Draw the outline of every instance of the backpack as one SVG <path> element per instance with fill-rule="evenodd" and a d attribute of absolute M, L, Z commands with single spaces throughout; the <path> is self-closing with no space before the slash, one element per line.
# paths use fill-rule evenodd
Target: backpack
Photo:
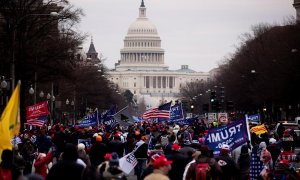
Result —
<path fill-rule="evenodd" d="M 169 142 L 168 141 L 168 137 L 166 134 L 165 136 L 161 136 L 161 144 L 164 149 L 168 144 Z"/>
<path fill-rule="evenodd" d="M 210 179 L 210 174 L 209 176 L 211 169 L 211 168 L 209 164 L 207 163 L 197 163 L 195 169 L 195 180 L 205 180 Z"/>

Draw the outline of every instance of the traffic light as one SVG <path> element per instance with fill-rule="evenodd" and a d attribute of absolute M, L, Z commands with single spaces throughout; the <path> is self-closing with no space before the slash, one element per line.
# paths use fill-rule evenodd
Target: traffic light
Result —
<path fill-rule="evenodd" d="M 188 101 L 187 100 L 183 100 L 181 101 L 182 105 L 182 108 L 184 112 L 187 112 L 188 108 Z"/>
<path fill-rule="evenodd" d="M 216 93 L 217 92 L 213 91 L 212 90 L 210 98 L 210 102 L 213 103 L 216 101 Z"/>

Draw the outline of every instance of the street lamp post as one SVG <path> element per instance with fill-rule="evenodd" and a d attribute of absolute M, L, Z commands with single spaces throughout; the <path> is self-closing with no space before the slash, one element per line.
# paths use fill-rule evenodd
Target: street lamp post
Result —
<path fill-rule="evenodd" d="M 30 100 L 31 98 L 31 103 L 34 104 L 34 102 L 32 100 L 32 96 L 34 95 L 35 91 L 33 87 L 32 88 L 32 84 L 29 90 L 29 93 L 31 97 Z"/>
<path fill-rule="evenodd" d="M 0 88 L 1 96 L 1 105 L 3 105 L 3 106 L 7 103 L 8 99 L 8 96 L 5 97 L 5 91 L 7 90 L 8 84 L 6 81 L 4 76 L 2 76 L 1 78 L 0 76 L 1 84 L 0 83 L 1 90 Z"/>
<path fill-rule="evenodd" d="M 53 124 L 53 111 L 55 98 L 54 93 L 53 87 L 54 87 L 53 81 L 51 84 L 51 95 L 49 92 L 47 95 L 47 100 L 50 101 L 50 113 L 51 127 Z"/>
<path fill-rule="evenodd" d="M 16 22 L 14 27 L 13 28 L 13 34 L 12 51 L 12 59 L 11 70 L 12 86 L 12 91 L 14 90 L 15 86 L 15 47 L 16 35 L 16 31 L 19 25 L 22 21 L 28 17 L 33 16 L 49 16 L 56 17 L 60 15 L 56 12 L 51 12 L 48 14 L 28 14 L 24 16 Z"/>

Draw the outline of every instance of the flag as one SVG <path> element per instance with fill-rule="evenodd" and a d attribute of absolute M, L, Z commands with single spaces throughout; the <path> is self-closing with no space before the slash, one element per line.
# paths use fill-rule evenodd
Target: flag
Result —
<path fill-rule="evenodd" d="M 123 114 L 121 114 L 121 120 L 123 121 L 127 121 L 129 118 Z"/>
<path fill-rule="evenodd" d="M 158 107 L 159 108 L 154 108 L 145 112 L 143 115 L 143 119 L 146 120 L 150 119 L 154 119 L 156 118 L 160 120 L 165 119 L 169 120 L 170 119 L 170 115 L 171 105 L 172 102 L 170 102 L 165 104 L 164 104 Z"/>
<path fill-rule="evenodd" d="M 171 107 L 170 114 L 170 121 L 173 121 L 180 120 L 184 119 L 182 105 L 182 103 L 178 103 L 176 104 Z"/>
<path fill-rule="evenodd" d="M 114 116 L 117 112 L 117 108 L 115 104 L 114 106 L 112 106 L 109 110 L 104 113 L 102 117 L 102 121 L 105 126 L 105 129 L 109 132 L 113 130 L 118 123 L 115 119 Z"/>
<path fill-rule="evenodd" d="M 250 132 L 253 132 L 258 135 L 263 134 L 268 132 L 264 124 L 256 126 L 255 126 L 250 129 Z"/>
<path fill-rule="evenodd" d="M 19 113 L 20 99 L 20 80 L 14 91 L 2 114 L 1 116 L 0 123 L 0 156 L 1 158 L 2 151 L 6 149 L 12 149 L 12 146 L 11 141 L 15 135 L 18 135 L 20 128 L 20 117 Z"/>
<path fill-rule="evenodd" d="M 93 126 L 97 125 L 97 112 L 93 112 L 93 113 L 87 115 L 83 120 L 79 122 L 79 126 L 82 127 L 86 127 Z"/>
<path fill-rule="evenodd" d="M 212 149 L 214 154 L 217 155 L 220 153 L 220 150 L 223 144 L 225 143 L 230 146 L 231 151 L 242 145 L 248 141 L 248 129 L 247 124 L 245 119 L 240 119 L 224 126 L 219 127 L 211 129 L 209 129 L 208 133 L 205 137 L 205 144 L 209 146 L 210 149 Z"/>
<path fill-rule="evenodd" d="M 42 127 L 48 119 L 48 116 L 50 113 L 48 109 L 48 101 L 43 101 L 45 102 L 42 102 L 35 104 L 31 106 L 26 107 L 26 123 L 24 124 L 28 125 Z"/>
<path fill-rule="evenodd" d="M 144 112 L 142 116 L 144 120 L 147 120 L 155 117 L 156 111 L 157 113 L 158 108 L 155 108 L 151 109 L 145 112 L 145 114 Z"/>
<path fill-rule="evenodd" d="M 117 106 L 115 105 L 113 106 L 108 110 L 102 113 L 101 114 L 99 119 L 102 121 L 103 121 L 108 118 L 110 118 L 110 117 L 115 115 L 117 112 Z"/>
<path fill-rule="evenodd" d="M 29 119 L 26 120 L 28 121 L 24 124 L 28 125 L 42 127 L 48 119 L 48 115 L 43 115 L 45 116 L 40 116 Z"/>
<path fill-rule="evenodd" d="M 198 117 L 193 117 L 191 118 L 187 118 L 182 120 L 170 121 L 170 123 L 174 123 L 180 125 L 191 125 L 195 122 L 198 121 Z"/>
<path fill-rule="evenodd" d="M 143 118 L 139 116 L 132 116 L 132 118 L 134 122 L 138 122 L 142 121 Z"/>

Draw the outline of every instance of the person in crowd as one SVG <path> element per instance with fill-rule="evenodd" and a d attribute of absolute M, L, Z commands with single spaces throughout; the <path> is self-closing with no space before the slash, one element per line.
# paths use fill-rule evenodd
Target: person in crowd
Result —
<path fill-rule="evenodd" d="M 109 180 L 125 180 L 127 179 L 125 173 L 120 169 L 119 164 L 119 158 L 117 153 L 116 152 L 112 152 L 114 153 L 108 154 L 106 155 L 106 159 L 109 158 L 109 160 L 104 162 L 99 165 L 98 170 L 100 178 L 100 179 Z"/>
<path fill-rule="evenodd" d="M 190 146 L 192 143 L 192 136 L 190 132 L 189 133 L 189 128 L 187 124 L 185 127 L 184 125 L 184 132 L 182 134 L 182 138 L 181 136 L 183 143 L 183 145 L 186 146 Z"/>
<path fill-rule="evenodd" d="M 49 152 L 46 154 L 42 152 L 40 152 L 37 156 L 37 158 L 36 158 L 34 163 L 35 173 L 40 175 L 45 178 L 46 178 L 48 171 L 48 164 L 52 162 L 53 157 L 55 153 L 55 148 L 53 147 L 54 148 L 50 148 Z"/>
<path fill-rule="evenodd" d="M 78 157 L 78 158 L 82 160 L 86 166 L 91 166 L 91 163 L 89 157 L 86 152 L 85 150 L 86 146 L 82 143 L 80 143 L 77 145 Z"/>
<path fill-rule="evenodd" d="M 288 160 L 284 159 L 285 160 L 280 160 L 277 165 L 274 171 L 274 175 L 273 179 L 276 180 L 299 180 L 300 178 L 299 173 L 297 174 L 295 170 L 292 168 L 290 168 L 290 164 Z"/>
<path fill-rule="evenodd" d="M 95 167 L 96 167 L 104 161 L 104 157 L 107 152 L 108 152 L 108 148 L 106 144 L 102 143 L 102 136 L 99 135 L 93 138 L 95 138 L 95 143 L 92 145 L 89 156 L 90 156 L 91 165 Z"/>
<path fill-rule="evenodd" d="M 273 164 L 273 169 L 275 165 L 275 161 L 276 161 L 278 157 L 281 152 L 280 148 L 279 147 L 276 142 L 277 142 L 276 139 L 272 138 L 270 138 L 269 141 L 269 147 L 268 145 L 267 149 L 271 154 L 272 159 L 274 163 Z"/>
<path fill-rule="evenodd" d="M 57 156 L 59 156 L 61 152 L 63 152 L 65 144 L 66 144 L 65 138 L 65 134 L 63 130 L 63 127 L 59 126 L 61 125 L 56 125 L 55 128 L 55 132 L 53 136 L 53 143 L 56 145 L 57 149 Z"/>
<path fill-rule="evenodd" d="M 272 174 L 274 165 L 273 167 L 273 161 L 271 155 L 271 153 L 265 148 L 264 148 L 261 153 L 260 159 L 263 163 L 263 169 L 260 174 L 260 178 L 265 179 L 263 180 L 267 180 L 272 179 L 273 175 Z"/>
<path fill-rule="evenodd" d="M 153 167 L 154 167 L 153 173 L 150 174 L 143 179 L 145 180 L 169 180 L 171 179 L 167 176 L 169 172 L 169 171 L 171 168 L 172 161 L 167 160 L 164 155 L 161 155 L 161 156 L 155 159 L 153 163 Z"/>
<path fill-rule="evenodd" d="M 146 163 L 148 156 L 148 145 L 141 139 L 142 135 L 138 132 L 135 132 L 136 140 L 137 140 L 136 143 L 135 147 L 133 151 L 136 158 L 138 162 L 136 166 L 135 167 L 135 175 L 136 175 L 138 180 L 141 180 L 141 175 L 142 175 L 144 170 L 146 167 Z"/>
<path fill-rule="evenodd" d="M 186 177 L 188 170 L 192 164 L 196 162 L 196 159 L 198 159 L 201 153 L 200 151 L 195 151 L 192 156 L 193 158 L 193 160 L 188 163 L 185 168 L 183 175 L 183 180 L 186 180 Z"/>
<path fill-rule="evenodd" d="M 169 175 L 170 179 L 175 180 L 182 180 L 183 175 L 185 167 L 188 163 L 189 161 L 188 157 L 179 152 L 179 151 L 181 148 L 182 147 L 177 144 L 173 144 L 172 148 L 172 152 L 167 156 L 166 156 L 168 160 L 169 160 L 173 161 L 172 166 L 172 170 L 171 168 L 170 173 Z"/>
<path fill-rule="evenodd" d="M 221 168 L 222 170 L 222 174 L 220 178 L 220 180 L 233 180 L 237 178 L 237 173 L 233 173 L 236 172 L 238 172 L 238 169 L 236 164 L 234 160 L 229 156 L 230 150 L 230 149 L 229 145 L 225 144 L 223 144 L 220 151 L 220 155 L 216 158 L 216 160 L 218 164 Z"/>
<path fill-rule="evenodd" d="M 63 180 L 68 179 L 77 180 L 81 180 L 82 177 L 82 173 L 84 169 L 84 167 L 76 162 L 78 158 L 78 153 L 75 145 L 68 143 L 67 143 L 62 154 L 62 160 L 58 161 L 57 163 L 53 165 L 48 174 L 46 178 L 48 180 Z"/>
<path fill-rule="evenodd" d="M 291 168 L 295 168 L 295 165 L 297 161 L 298 161 L 297 156 L 293 151 L 292 149 L 293 139 L 287 137 L 283 139 L 282 144 L 283 151 L 280 153 L 277 159 L 275 164 L 275 168 L 277 167 L 282 160 L 287 160 L 288 163 Z"/>
<path fill-rule="evenodd" d="M 184 180 L 191 180 L 203 178 L 204 179 L 219 179 L 221 175 L 222 171 L 216 160 L 217 159 L 212 158 L 210 152 L 211 154 L 211 150 L 206 145 L 202 145 L 200 149 L 200 153 L 198 153 L 198 157 L 195 157 L 195 161 L 193 164 L 192 162 L 190 166 L 187 170 L 187 172 Z"/>
<path fill-rule="evenodd" d="M 151 155 L 150 153 L 149 158 L 147 162 L 147 166 L 145 170 L 144 170 L 142 175 L 141 178 L 142 179 L 143 179 L 150 174 L 153 173 L 154 169 L 153 162 L 154 164 L 154 161 L 162 155 L 164 154 L 159 154 L 155 152 L 151 152 Z"/>
<path fill-rule="evenodd" d="M 24 175 L 31 173 L 32 169 L 32 165 L 35 155 L 35 148 L 33 144 L 30 139 L 29 135 L 26 133 L 24 136 L 23 143 L 20 148 L 20 153 L 23 158 L 25 162 L 25 168 L 23 174 L 24 172 Z"/>
<path fill-rule="evenodd" d="M 163 149 L 167 148 L 166 147 L 169 143 L 169 137 L 167 131 L 168 130 L 163 130 L 160 137 L 160 141 L 159 141 Z"/>
<path fill-rule="evenodd" d="M 124 153 L 124 149 L 125 149 L 124 143 L 121 142 L 121 134 L 122 133 L 118 132 L 113 135 L 113 139 L 109 142 L 108 146 L 109 152 L 115 152 L 117 153 L 119 157 L 123 157 Z"/>
<path fill-rule="evenodd" d="M 239 168 L 239 178 L 236 179 L 243 180 L 247 180 L 249 179 L 250 165 L 250 157 L 248 149 L 248 147 L 247 145 L 243 145 L 241 148 L 241 152 L 237 162 L 238 170 Z"/>
<path fill-rule="evenodd" d="M 164 150 L 164 154 L 166 155 L 170 154 L 172 150 L 172 146 L 176 140 L 176 136 L 174 133 L 170 135 L 168 139 L 168 143 Z M 179 128 L 179 127 L 177 124 L 178 128 Z"/>
<path fill-rule="evenodd" d="M 285 128 L 282 123 L 281 121 L 277 129 L 277 132 L 276 132 L 279 138 L 282 138 L 283 136 L 284 130 L 285 132 Z"/>
<path fill-rule="evenodd" d="M 0 164 L 0 180 L 17 180 L 21 173 L 13 163 L 13 152 L 10 150 L 6 149 L 4 150 L 3 151 L 1 156 L 2 162 Z"/>

